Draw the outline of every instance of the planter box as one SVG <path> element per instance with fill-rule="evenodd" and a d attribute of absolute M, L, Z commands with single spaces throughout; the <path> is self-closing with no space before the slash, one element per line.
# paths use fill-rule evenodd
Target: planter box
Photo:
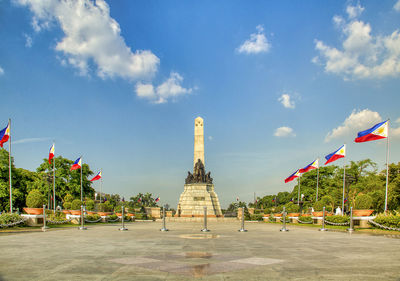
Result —
<path fill-rule="evenodd" d="M 272 215 L 275 217 L 282 217 L 282 214 L 281 213 L 277 213 Z"/>
<path fill-rule="evenodd" d="M 26 207 L 22 209 L 28 214 L 31 215 L 42 215 L 43 213 L 43 208 L 30 208 Z"/>
<path fill-rule="evenodd" d="M 166 211 L 166 217 L 172 217 L 172 211 Z"/>
<path fill-rule="evenodd" d="M 81 211 L 79 210 L 70 210 L 71 215 L 81 215 Z"/>
<path fill-rule="evenodd" d="M 153 218 L 157 219 L 161 218 L 160 207 L 145 207 L 145 211 L 147 215 L 149 215 Z"/>
<path fill-rule="evenodd" d="M 113 214 L 111 213 L 113 212 L 97 212 L 97 214 L 101 216 L 102 217 L 108 216 Z"/>
<path fill-rule="evenodd" d="M 300 215 L 300 213 L 288 213 L 288 217 L 299 217 Z"/>
<path fill-rule="evenodd" d="M 66 214 L 70 214 L 70 210 L 62 210 L 62 213 Z"/>
<path fill-rule="evenodd" d="M 322 217 L 323 215 L 323 211 L 318 211 L 316 212 L 312 212 L 312 215 L 315 217 Z M 331 216 L 334 214 L 327 212 L 329 211 L 325 211 L 325 216 Z"/>
<path fill-rule="evenodd" d="M 356 217 L 365 216 L 369 216 L 375 211 L 373 210 L 368 209 L 365 209 L 361 210 L 353 210 L 353 218 L 354 216 Z"/>
<path fill-rule="evenodd" d="M 88 216 L 89 215 L 93 215 L 97 213 L 94 211 L 87 211 Z"/>

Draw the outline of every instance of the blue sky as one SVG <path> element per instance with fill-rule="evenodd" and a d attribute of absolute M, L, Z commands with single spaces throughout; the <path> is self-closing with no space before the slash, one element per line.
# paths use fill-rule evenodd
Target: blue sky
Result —
<path fill-rule="evenodd" d="M 56 141 L 56 153 L 73 160 L 82 154 L 84 162 L 89 164 L 95 173 L 103 168 L 104 192 L 121 194 L 127 198 L 139 192 L 149 192 L 161 197 L 161 203 L 177 204 L 187 171 L 192 169 L 194 119 L 198 116 L 204 117 L 205 129 L 206 169 L 212 172 L 216 191 L 224 208 L 238 196 L 245 201 L 252 200 L 254 191 L 257 196 L 292 190 L 294 183 L 284 184 L 283 180 L 298 168 L 303 167 L 318 157 L 322 158 L 346 142 L 348 146 L 346 161 L 372 158 L 383 170 L 385 161 L 385 141 L 357 144 L 353 142 L 357 132 L 366 129 L 387 118 L 391 119 L 390 162 L 399 162 L 400 116 L 399 106 L 400 66 L 400 1 L 96 1 L 68 1 L 0 0 L 0 119 L 5 127 L 8 118 L 12 119 L 13 154 L 17 166 L 34 170 L 46 156 L 52 141 Z"/>

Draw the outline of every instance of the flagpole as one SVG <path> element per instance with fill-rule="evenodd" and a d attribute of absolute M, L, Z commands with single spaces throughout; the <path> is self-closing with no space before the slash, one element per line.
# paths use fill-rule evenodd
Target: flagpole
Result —
<path fill-rule="evenodd" d="M 11 118 L 9 118 L 9 122 L 8 126 L 9 132 L 9 180 L 10 204 L 10 213 L 12 213 L 12 179 L 11 162 Z"/>
<path fill-rule="evenodd" d="M 345 164 L 344 162 L 343 169 L 344 169 L 343 176 L 343 188 L 342 203 L 342 216 L 344 213 L 344 207 L 345 191 Z"/>
<path fill-rule="evenodd" d="M 80 176 L 81 183 L 80 181 L 81 189 L 81 202 L 83 202 L 83 195 L 82 180 L 82 171 L 83 165 L 82 156 L 81 158 L 81 168 L 80 166 L 81 174 L 81 178 Z"/>
<path fill-rule="evenodd" d="M 299 175 L 298 180 L 298 206 L 299 204 L 300 200 L 299 202 L 300 198 L 300 183 L 301 175 Z"/>
<path fill-rule="evenodd" d="M 55 188 L 55 155 L 54 156 L 53 154 L 53 204 L 54 212 L 53 210 L 54 214 L 56 210 L 56 205 Z M 55 149 L 55 143 L 53 141 L 53 148 Z M 54 149 L 54 155 L 55 154 L 55 151 Z"/>
<path fill-rule="evenodd" d="M 316 203 L 318 200 L 318 194 L 319 180 L 319 168 L 318 166 L 317 173 L 317 182 L 316 197 Z M 319 164 L 318 165 L 319 167 Z"/>
<path fill-rule="evenodd" d="M 101 180 L 100 189 L 100 204 L 102 201 L 101 202 L 102 198 L 102 196 L 101 198 L 102 194 L 102 186 L 103 184 L 102 177 L 99 179 Z M 101 170 L 101 176 L 102 174 L 102 168 Z"/>
<path fill-rule="evenodd" d="M 389 123 L 390 119 L 388 119 L 388 125 L 387 123 L 388 128 L 387 137 L 386 162 L 386 179 L 385 196 L 385 210 L 384 208 L 385 213 L 387 212 L 388 196 L 388 181 L 389 169 L 388 165 L 389 159 Z"/>

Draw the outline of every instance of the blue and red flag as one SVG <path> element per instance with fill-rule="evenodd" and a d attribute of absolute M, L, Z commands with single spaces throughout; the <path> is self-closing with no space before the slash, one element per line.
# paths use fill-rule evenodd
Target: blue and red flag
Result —
<path fill-rule="evenodd" d="M 317 159 L 315 160 L 311 163 L 305 167 L 299 170 L 300 173 L 305 173 L 313 169 L 318 169 L 319 167 L 319 160 Z"/>
<path fill-rule="evenodd" d="M 10 134 L 10 132 L 9 123 L 5 128 L 0 131 L 0 146 L 3 147 L 3 144 L 9 140 Z"/>
<path fill-rule="evenodd" d="M 346 197 L 344 200 L 344 204 L 345 203 L 348 201 Z"/>
<path fill-rule="evenodd" d="M 299 169 L 287 178 L 285 179 L 285 183 L 289 182 L 300 176 L 300 174 Z"/>
<path fill-rule="evenodd" d="M 89 181 L 92 181 L 90 182 L 101 179 L 102 177 L 102 171 L 101 171 Z"/>
<path fill-rule="evenodd" d="M 139 197 L 138 202 L 141 202 L 142 200 L 142 198 L 140 198 Z"/>
<path fill-rule="evenodd" d="M 382 122 L 377 124 L 371 128 L 364 131 L 359 132 L 356 139 L 355 138 L 355 142 L 364 142 L 376 140 L 386 138 L 388 137 L 388 120 Z"/>
<path fill-rule="evenodd" d="M 325 165 L 334 161 L 341 158 L 344 158 L 346 153 L 346 146 L 344 143 L 344 145 L 339 148 L 339 149 L 332 153 L 326 156 L 325 157 L 327 161 L 325 164 Z"/>
<path fill-rule="evenodd" d="M 155 202 L 158 202 L 160 199 L 160 197 L 157 197 L 155 200 Z"/>
<path fill-rule="evenodd" d="M 55 144 L 53 144 L 50 149 L 49 151 L 49 155 L 48 160 L 49 164 L 51 164 L 51 160 L 54 158 L 55 152 Z"/>
<path fill-rule="evenodd" d="M 276 198 L 274 198 L 273 197 L 272 202 L 275 202 L 276 200 Z"/>
<path fill-rule="evenodd" d="M 74 163 L 71 167 L 70 169 L 71 171 L 74 170 L 81 168 L 81 157 L 79 157 Z"/>

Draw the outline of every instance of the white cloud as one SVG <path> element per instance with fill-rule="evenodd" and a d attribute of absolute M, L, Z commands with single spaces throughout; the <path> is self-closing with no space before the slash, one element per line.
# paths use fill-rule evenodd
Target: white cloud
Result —
<path fill-rule="evenodd" d="M 12 144 L 16 144 L 31 143 L 47 141 L 51 140 L 51 138 L 27 138 L 18 140 L 12 142 Z"/>
<path fill-rule="evenodd" d="M 400 12 L 400 0 L 398 0 L 395 4 L 393 8 L 395 11 Z"/>
<path fill-rule="evenodd" d="M 25 47 L 30 48 L 32 47 L 33 41 L 32 37 L 29 35 L 25 33 L 24 32 L 25 42 Z"/>
<path fill-rule="evenodd" d="M 364 10 L 364 7 L 361 7 L 361 6 L 358 2 L 357 6 L 350 6 L 352 5 L 347 6 L 346 11 L 350 19 L 355 18 L 361 15 L 361 14 Z"/>
<path fill-rule="evenodd" d="M 66 63 L 78 69 L 81 75 L 88 75 L 90 72 L 90 65 L 94 64 L 98 76 L 102 79 L 116 77 L 133 80 L 151 77 L 158 70 L 159 58 L 148 50 L 139 50 L 133 51 L 126 45 L 121 33 L 119 24 L 110 16 L 110 12 L 108 4 L 103 0 L 98 0 L 94 1 L 86 0 L 77 1 L 73 0 L 15 0 L 18 4 L 29 7 L 33 14 L 32 25 L 36 32 L 44 29 L 48 29 L 55 23 L 59 24 L 65 36 L 57 43 L 55 49 L 63 54 Z"/>
<path fill-rule="evenodd" d="M 349 21 L 340 16 L 334 16 L 333 20 L 335 24 L 341 32 L 344 38 L 341 48 L 337 48 L 329 46 L 320 40 L 315 40 L 315 49 L 319 52 L 319 56 L 312 59 L 314 63 L 323 65 L 326 72 L 343 76 L 345 80 L 352 79 L 362 79 L 392 77 L 400 76 L 400 30 L 395 30 L 390 34 L 386 36 L 382 35 L 375 36 L 371 34 L 372 30 L 370 24 L 356 19 L 364 9 L 358 3 L 358 6 L 351 6 L 347 7 L 347 12 L 349 16 Z"/>
<path fill-rule="evenodd" d="M 295 137 L 296 135 L 293 131 L 293 129 L 289 127 L 284 126 L 276 129 L 274 133 L 274 136 L 279 137 Z"/>
<path fill-rule="evenodd" d="M 256 28 L 258 33 L 254 33 L 250 35 L 250 39 L 246 40 L 241 46 L 236 49 L 240 53 L 252 54 L 256 54 L 264 52 L 268 52 L 271 46 L 266 37 L 264 33 L 264 29 L 262 25 L 258 25 Z"/>
<path fill-rule="evenodd" d="M 145 84 L 141 82 L 138 82 L 135 87 L 135 90 L 138 97 L 147 99 L 155 103 L 164 103 L 171 99 L 175 99 L 179 96 L 192 93 L 193 88 L 185 88 L 181 86 L 183 80 L 182 76 L 175 72 L 171 72 L 169 78 L 161 84 L 155 88 L 152 84 Z"/>
<path fill-rule="evenodd" d="M 213 140 L 213 136 L 208 136 L 208 140 L 211 141 Z"/>
<path fill-rule="evenodd" d="M 5 73 L 3 68 L 0 66 L 0 76 L 4 74 Z"/>
<path fill-rule="evenodd" d="M 280 98 L 277 100 L 282 103 L 282 105 L 286 108 L 294 109 L 295 107 L 295 103 L 292 99 L 291 101 L 291 96 L 288 94 L 282 94 Z"/>
<path fill-rule="evenodd" d="M 355 110 L 349 115 L 341 125 L 329 132 L 325 138 L 325 142 L 328 142 L 333 139 L 343 137 L 352 136 L 356 136 L 357 132 L 365 130 L 382 121 L 382 119 L 379 113 L 372 111 L 368 109 L 358 110 L 360 111 Z"/>

